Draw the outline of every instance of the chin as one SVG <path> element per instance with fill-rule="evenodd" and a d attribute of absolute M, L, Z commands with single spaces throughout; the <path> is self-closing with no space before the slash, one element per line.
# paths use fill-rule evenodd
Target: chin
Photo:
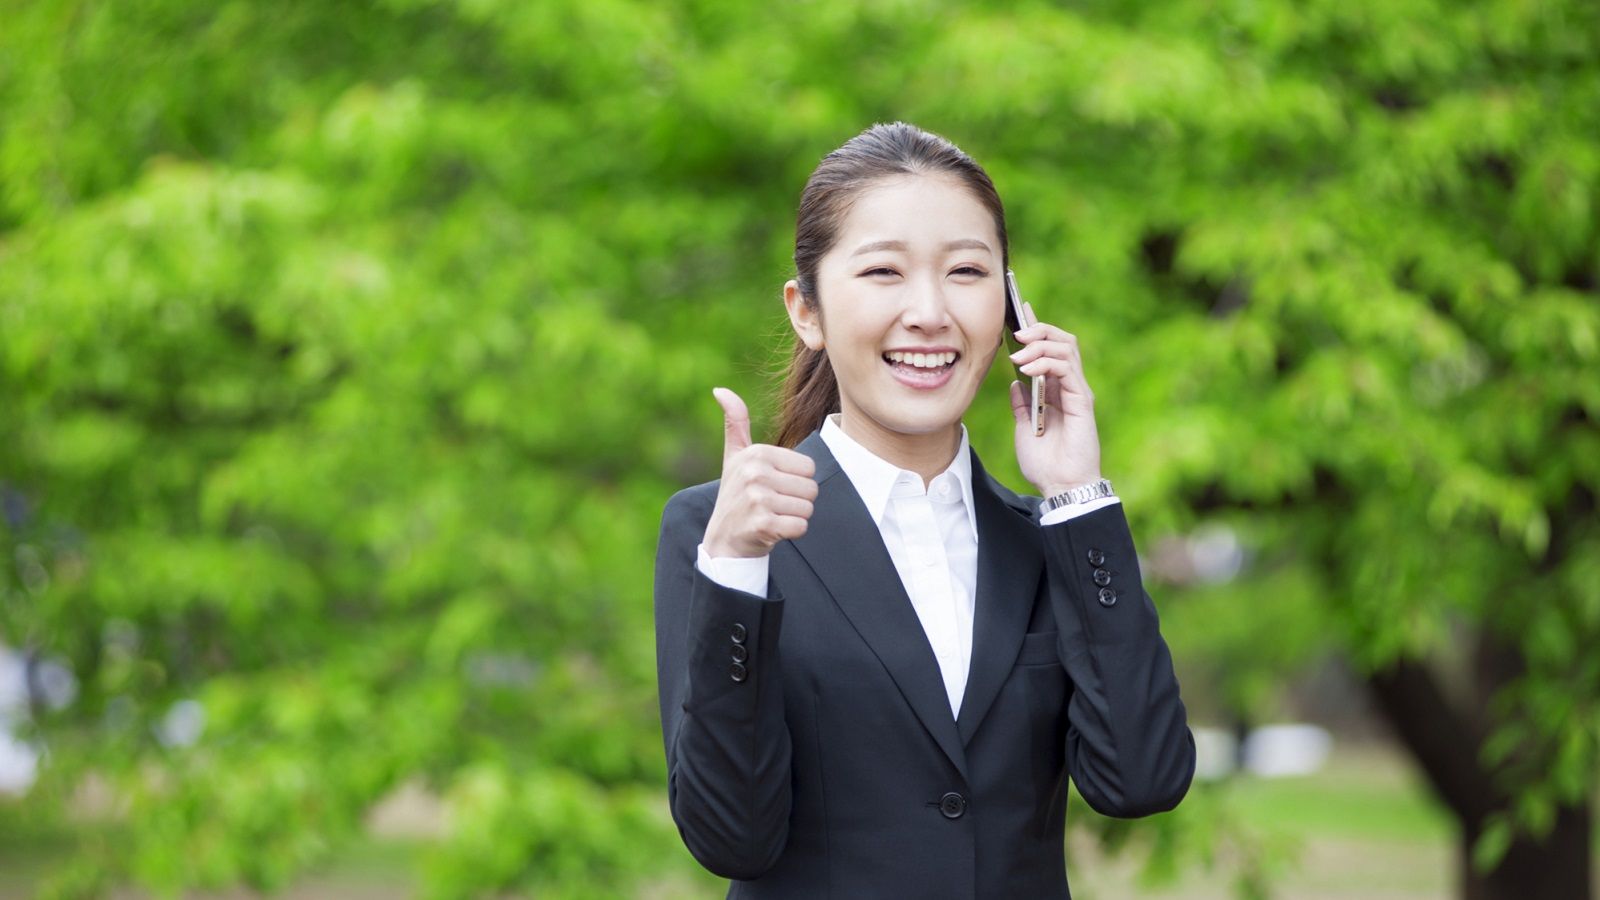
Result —
<path fill-rule="evenodd" d="M 959 425 L 965 411 L 964 406 L 961 410 L 942 415 L 908 416 L 903 414 L 884 420 L 884 424 L 900 434 L 933 434 Z"/>

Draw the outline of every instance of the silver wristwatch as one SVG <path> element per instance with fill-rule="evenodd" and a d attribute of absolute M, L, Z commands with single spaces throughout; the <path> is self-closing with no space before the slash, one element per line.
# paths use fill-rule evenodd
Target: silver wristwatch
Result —
<path fill-rule="evenodd" d="M 1041 515 L 1062 507 L 1078 504 L 1105 497 L 1114 496 L 1114 492 L 1110 481 L 1103 478 L 1097 481 L 1071 489 L 1043 500 L 1039 510 Z"/>

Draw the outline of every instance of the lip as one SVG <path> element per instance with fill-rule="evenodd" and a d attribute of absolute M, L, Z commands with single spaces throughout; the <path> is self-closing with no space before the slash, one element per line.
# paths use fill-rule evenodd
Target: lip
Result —
<path fill-rule="evenodd" d="M 959 349 L 951 346 L 917 347 L 909 346 L 897 347 L 886 348 L 883 353 L 897 352 L 914 353 L 931 353 L 954 352 L 960 355 Z"/>
<path fill-rule="evenodd" d="M 893 378 L 902 385 L 917 391 L 932 391 L 943 387 L 952 379 L 956 368 L 961 360 L 958 354 L 957 360 L 947 368 L 924 375 L 907 371 L 908 367 L 903 368 L 887 360 L 882 361 L 888 367 Z M 907 350 L 904 352 L 946 352 L 939 350 Z"/>

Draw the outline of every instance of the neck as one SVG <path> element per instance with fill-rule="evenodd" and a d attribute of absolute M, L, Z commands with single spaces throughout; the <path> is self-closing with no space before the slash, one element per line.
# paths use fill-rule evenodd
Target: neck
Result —
<path fill-rule="evenodd" d="M 959 421 L 943 429 L 923 434 L 908 434 L 890 430 L 864 416 L 841 412 L 840 427 L 848 436 L 879 457 L 900 468 L 915 472 L 921 476 L 926 488 L 933 478 L 950 467 L 960 446 L 961 430 Z"/>

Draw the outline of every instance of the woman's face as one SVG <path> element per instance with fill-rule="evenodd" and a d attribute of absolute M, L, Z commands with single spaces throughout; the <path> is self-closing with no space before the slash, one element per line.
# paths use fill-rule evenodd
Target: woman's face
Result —
<path fill-rule="evenodd" d="M 1003 338 L 1005 294 L 1001 252 L 992 216 L 965 187 L 948 175 L 909 175 L 880 180 L 856 197 L 833 246 L 820 260 L 817 277 L 822 316 L 805 310 L 792 280 L 784 294 L 795 327 L 810 348 L 825 348 L 838 380 L 843 416 L 854 436 L 935 434 L 955 429 L 984 379 Z"/>

